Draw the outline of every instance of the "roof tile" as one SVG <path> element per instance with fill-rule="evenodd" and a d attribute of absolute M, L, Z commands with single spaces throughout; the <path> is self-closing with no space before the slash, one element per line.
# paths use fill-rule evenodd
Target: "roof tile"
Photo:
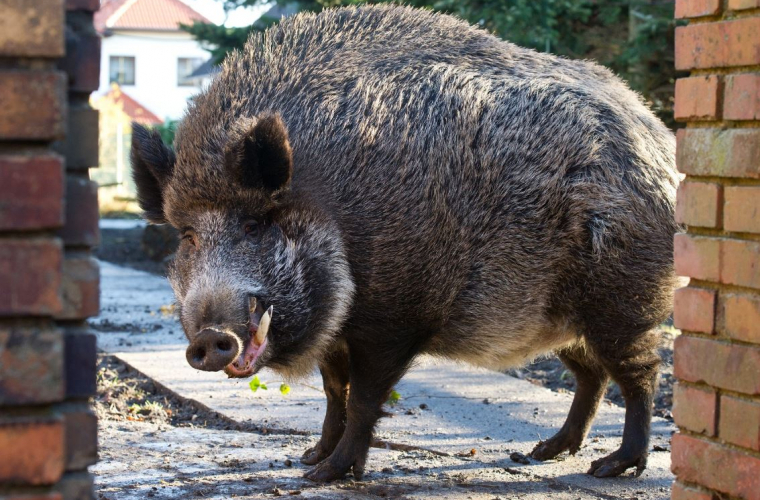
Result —
<path fill-rule="evenodd" d="M 102 4 L 94 19 L 96 29 L 103 34 L 107 29 L 122 30 L 145 30 L 178 31 L 180 24 L 191 24 L 195 21 L 210 23 L 208 19 L 179 0 L 106 0 Z"/>
<path fill-rule="evenodd" d="M 123 92 L 117 84 L 112 84 L 111 90 L 106 94 L 102 98 L 120 107 L 125 114 L 133 121 L 143 125 L 151 126 L 155 125 L 162 124 L 163 120 L 161 119 L 129 95 Z"/>

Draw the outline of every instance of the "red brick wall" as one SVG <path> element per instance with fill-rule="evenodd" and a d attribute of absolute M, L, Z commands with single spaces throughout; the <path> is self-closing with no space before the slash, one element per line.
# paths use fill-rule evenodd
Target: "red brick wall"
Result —
<path fill-rule="evenodd" d="M 676 67 L 691 74 L 676 81 L 675 117 L 687 124 L 678 134 L 677 167 L 687 176 L 678 192 L 677 219 L 688 226 L 686 233 L 675 236 L 675 261 L 677 273 L 691 278 L 689 286 L 677 291 L 675 299 L 675 324 L 684 332 L 675 345 L 675 375 L 679 381 L 674 394 L 674 417 L 679 429 L 672 442 L 672 469 L 677 477 L 671 498 L 681 500 L 760 499 L 760 0 L 677 0 L 675 17 L 687 19 L 689 24 L 676 30 Z"/>
<path fill-rule="evenodd" d="M 98 243 L 96 186 L 88 179 L 88 168 L 97 165 L 97 113 L 89 107 L 88 96 L 98 85 L 100 41 L 92 26 L 92 14 L 99 6 L 98 0 L 0 0 L 2 18 L 0 39 L 0 500 L 43 499 L 92 499 L 92 479 L 86 468 L 97 460 L 96 419 L 87 401 L 95 392 L 95 339 L 83 320 L 98 312 L 98 268 L 90 256 L 90 247 Z"/>

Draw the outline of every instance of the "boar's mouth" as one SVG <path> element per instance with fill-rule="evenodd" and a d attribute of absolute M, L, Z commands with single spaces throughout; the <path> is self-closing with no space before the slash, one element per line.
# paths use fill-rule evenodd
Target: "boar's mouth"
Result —
<path fill-rule="evenodd" d="M 256 362 L 265 351 L 268 343 L 268 334 L 274 307 L 270 306 L 265 312 L 260 302 L 254 297 L 249 298 L 249 337 L 244 343 L 243 348 L 237 358 L 231 363 L 224 368 L 224 372 L 231 378 L 244 378 L 253 374 L 257 370 Z"/>

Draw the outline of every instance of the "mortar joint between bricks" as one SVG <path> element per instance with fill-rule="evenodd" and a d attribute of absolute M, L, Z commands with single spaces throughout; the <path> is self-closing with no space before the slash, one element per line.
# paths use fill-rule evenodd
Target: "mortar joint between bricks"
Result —
<path fill-rule="evenodd" d="M 731 232 L 718 228 L 713 228 L 694 226 L 688 226 L 688 233 L 683 233 L 691 236 L 704 237 L 709 237 L 717 239 L 726 239 L 747 241 L 754 242 L 760 242 L 760 234 L 745 232 Z"/>
<path fill-rule="evenodd" d="M 678 434 L 714 444 L 728 450 L 748 455 L 754 458 L 760 458 L 760 452 L 742 447 L 723 440 L 718 436 L 708 436 L 699 432 L 695 432 L 679 426 L 678 429 Z"/>
<path fill-rule="evenodd" d="M 728 22 L 748 18 L 756 18 L 760 10 L 759 8 L 740 10 L 735 10 L 729 9 L 728 4 L 724 3 L 721 7 L 718 13 L 710 15 L 674 19 L 675 21 L 683 23 L 685 20 L 688 24 L 677 25 L 677 27 L 686 26 L 691 26 L 705 24 L 711 24 L 723 22 Z"/>
<path fill-rule="evenodd" d="M 745 65 L 729 66 L 705 68 L 696 68 L 688 70 L 682 70 L 684 74 L 680 77 L 684 78 L 686 77 L 709 76 L 727 76 L 739 73 L 755 73 L 760 72 L 760 64 L 754 65 Z"/>
<path fill-rule="evenodd" d="M 692 129 L 708 129 L 706 128 L 715 129 L 727 130 L 732 129 L 752 129 L 760 127 L 760 121 L 726 120 L 709 120 L 699 119 L 697 120 L 689 120 L 688 122 L 684 122 L 686 126 L 683 128 Z"/>

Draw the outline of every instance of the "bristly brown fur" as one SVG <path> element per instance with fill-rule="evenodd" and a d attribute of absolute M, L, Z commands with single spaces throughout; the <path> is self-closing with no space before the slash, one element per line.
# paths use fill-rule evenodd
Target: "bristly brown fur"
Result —
<path fill-rule="evenodd" d="M 250 39 L 245 49 L 229 56 L 215 81 L 193 101 L 176 134 L 176 158 L 156 177 L 154 138 L 141 131 L 134 136 L 133 159 L 141 204 L 149 218 L 192 230 L 198 247 L 181 246 L 171 277 L 182 311 L 182 321 L 190 339 L 204 322 L 245 323 L 244 296 L 254 293 L 275 308 L 268 365 L 299 374 L 318 363 L 330 393 L 323 440 L 304 460 L 317 465 L 307 476 L 318 481 L 341 477 L 351 466 L 359 477 L 383 401 L 417 354 L 427 352 L 500 369 L 555 349 L 580 380 L 574 408 L 561 432 L 535 449 L 534 456 L 544 459 L 580 447 L 609 376 L 620 384 L 627 401 L 626 428 L 621 449 L 591 466 L 597 476 L 617 475 L 629 467 L 645 467 L 652 396 L 658 363 L 655 328 L 669 314 L 675 281 L 672 260 L 676 182 L 674 136 L 624 83 L 609 71 L 588 61 L 573 61 L 517 47 L 452 17 L 398 6 L 375 6 L 297 15 Z M 241 232 L 254 221 L 254 234 Z"/>

